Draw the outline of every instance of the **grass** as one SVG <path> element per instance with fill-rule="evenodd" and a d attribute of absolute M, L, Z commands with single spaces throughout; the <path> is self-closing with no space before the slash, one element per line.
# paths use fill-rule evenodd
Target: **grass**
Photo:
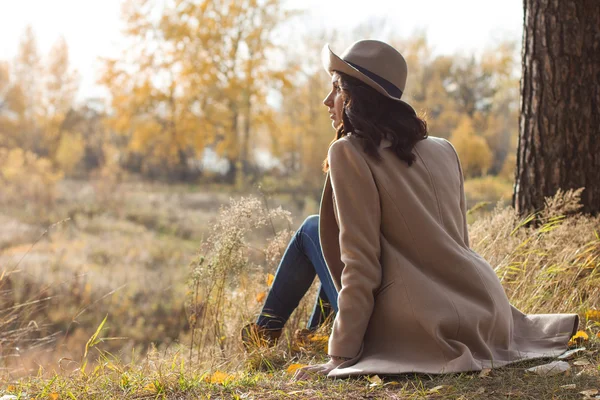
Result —
<path fill-rule="evenodd" d="M 72 217 L 70 221 L 53 228 L 31 249 L 31 245 L 46 228 L 12 203 L 0 212 L 0 264 L 4 273 L 0 279 L 0 374 L 0 397 L 4 394 L 27 394 L 28 398 L 242 398 L 331 398 L 550 399 L 583 399 L 582 391 L 600 388 L 599 328 L 600 310 L 600 219 L 578 214 L 578 192 L 558 193 L 537 216 L 537 225 L 501 205 L 490 211 L 482 208 L 471 211 L 471 246 L 493 265 L 513 304 L 526 313 L 579 312 L 583 328 L 590 336 L 582 365 L 573 365 L 568 374 L 542 378 L 524 371 L 536 362 L 523 363 L 492 371 L 484 378 L 475 373 L 440 376 L 373 377 L 341 380 L 316 379 L 310 382 L 292 382 L 293 367 L 325 360 L 326 328 L 309 343 L 297 343 L 293 333 L 306 322 L 314 293 L 305 298 L 286 326 L 285 338 L 274 348 L 244 353 L 238 338 L 240 328 L 255 317 L 269 285 L 268 275 L 274 271 L 293 229 L 302 221 L 306 211 L 296 209 L 291 214 L 275 206 L 287 205 L 282 198 L 247 198 L 228 203 L 223 195 L 192 191 L 185 187 L 126 185 L 105 195 L 100 203 L 85 185 L 66 184 L 69 190 L 59 191 L 58 201 L 48 214 L 56 218 Z M 479 196 L 495 202 L 487 193 Z"/>
<path fill-rule="evenodd" d="M 387 398 L 394 399 L 508 399 L 583 399 L 582 391 L 597 389 L 600 385 L 598 367 L 600 360 L 597 342 L 589 342 L 590 349 L 585 358 L 591 364 L 584 366 L 575 366 L 567 373 L 551 377 L 542 377 L 525 371 L 533 362 L 523 363 L 491 371 L 440 376 L 418 375 L 409 375 L 381 378 L 377 376 L 338 380 L 332 380 L 321 377 L 311 381 L 296 382 L 291 379 L 292 375 L 285 367 L 269 372 L 251 372 L 240 370 L 235 372 L 209 371 L 192 367 L 181 353 L 167 356 L 151 352 L 143 359 L 127 364 L 122 363 L 105 355 L 95 367 L 85 372 L 78 369 L 70 373 L 47 374 L 40 377 L 31 377 L 6 384 L 0 391 L 6 394 L 25 395 L 38 398 L 151 399 L 159 398 L 196 399 L 230 398 L 235 399 L 282 399 L 286 398 L 361 399 Z M 311 361 L 303 358 L 299 360 L 288 360 L 286 364 L 299 361 Z"/>

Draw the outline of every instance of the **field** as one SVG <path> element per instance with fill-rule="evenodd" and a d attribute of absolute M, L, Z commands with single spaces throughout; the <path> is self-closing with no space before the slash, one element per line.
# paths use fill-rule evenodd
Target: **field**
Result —
<path fill-rule="evenodd" d="M 0 383 L 0 395 L 24 393 L 31 397 L 48 398 L 435 398 L 583 398 L 581 391 L 599 388 L 598 322 L 600 318 L 600 254 L 599 219 L 577 214 L 577 193 L 558 194 L 539 215 L 540 225 L 529 225 L 505 206 L 510 184 L 484 179 L 465 183 L 470 202 L 471 245 L 495 267 L 514 305 L 526 312 L 578 312 L 582 318 L 581 330 L 589 336 L 574 343 L 588 347 L 568 373 L 548 379 L 523 372 L 534 363 L 515 365 L 480 377 L 477 373 L 443 377 L 413 376 L 335 381 L 291 382 L 295 367 L 324 359 L 327 329 L 302 341 L 293 334 L 306 322 L 312 294 L 291 318 L 284 339 L 274 348 L 245 353 L 239 342 L 239 329 L 256 316 L 278 261 L 291 233 L 307 215 L 318 213 L 318 198 L 303 195 L 264 193 L 257 189 L 250 193 L 239 193 L 221 188 L 127 182 L 105 187 L 102 182 L 61 181 L 51 205 L 32 201 L 5 204 L 0 212 Z M 505 201 L 493 206 L 503 196 Z"/>

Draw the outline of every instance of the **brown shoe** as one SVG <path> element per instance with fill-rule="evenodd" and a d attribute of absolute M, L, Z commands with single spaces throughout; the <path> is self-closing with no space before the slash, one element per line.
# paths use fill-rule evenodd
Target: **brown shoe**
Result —
<path fill-rule="evenodd" d="M 282 333 L 282 329 L 269 329 L 259 326 L 255 323 L 251 323 L 242 328 L 241 333 L 241 339 L 244 346 L 247 350 L 254 347 L 270 347 L 276 344 Z"/>

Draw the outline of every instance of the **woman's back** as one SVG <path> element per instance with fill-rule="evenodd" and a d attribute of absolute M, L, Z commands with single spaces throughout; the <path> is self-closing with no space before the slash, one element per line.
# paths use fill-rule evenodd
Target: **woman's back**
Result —
<path fill-rule="evenodd" d="M 534 324 L 511 306 L 501 285 L 491 266 L 480 256 L 469 249 L 461 168 L 456 153 L 448 141 L 433 136 L 418 142 L 414 150 L 417 160 L 410 166 L 398 158 L 384 141 L 380 147 L 380 161 L 364 153 L 360 139 L 349 134 L 333 143 L 330 149 L 330 174 L 326 183 L 321 206 L 321 239 L 324 255 L 335 283 L 341 290 L 339 300 L 340 309 L 351 310 L 336 319 L 329 348 L 343 355 L 362 349 L 356 359 L 330 373 L 332 377 L 352 374 L 421 372 L 432 373 L 465 371 L 498 366 L 524 358 L 538 357 L 562 350 L 554 349 L 555 344 L 569 339 L 576 321 L 575 315 L 559 315 L 543 318 Z M 540 325 L 544 333 L 535 342 L 520 343 L 518 338 L 540 335 Z M 370 315 L 365 332 L 360 332 L 360 320 Z M 365 237 L 364 232 L 378 232 L 378 237 Z M 377 259 L 369 257 L 370 249 L 376 249 Z M 370 288 L 377 288 L 372 293 L 373 303 L 368 300 Z"/>

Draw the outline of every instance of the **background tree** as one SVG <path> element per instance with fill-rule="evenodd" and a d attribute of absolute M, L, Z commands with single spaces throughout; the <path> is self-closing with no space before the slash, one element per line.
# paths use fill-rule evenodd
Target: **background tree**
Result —
<path fill-rule="evenodd" d="M 551 196 L 561 189 L 585 187 L 582 197 L 583 212 L 599 213 L 600 209 L 600 119 L 600 34 L 600 3 L 596 0 L 524 0 L 524 30 L 522 56 L 523 77 L 521 83 L 521 113 L 519 123 L 519 135 L 516 178 L 513 203 L 518 212 L 522 214 L 541 209 L 546 196 Z"/>
<path fill-rule="evenodd" d="M 16 83 L 19 86 L 22 97 L 23 109 L 23 113 L 19 115 L 17 132 L 15 132 L 15 138 L 20 147 L 26 150 L 38 153 L 44 153 L 42 136 L 40 130 L 39 117 L 43 114 L 42 101 L 42 79 L 43 73 L 40 54 L 38 49 L 36 36 L 31 26 L 27 26 L 19 44 L 17 55 L 13 64 L 13 71 Z"/>

